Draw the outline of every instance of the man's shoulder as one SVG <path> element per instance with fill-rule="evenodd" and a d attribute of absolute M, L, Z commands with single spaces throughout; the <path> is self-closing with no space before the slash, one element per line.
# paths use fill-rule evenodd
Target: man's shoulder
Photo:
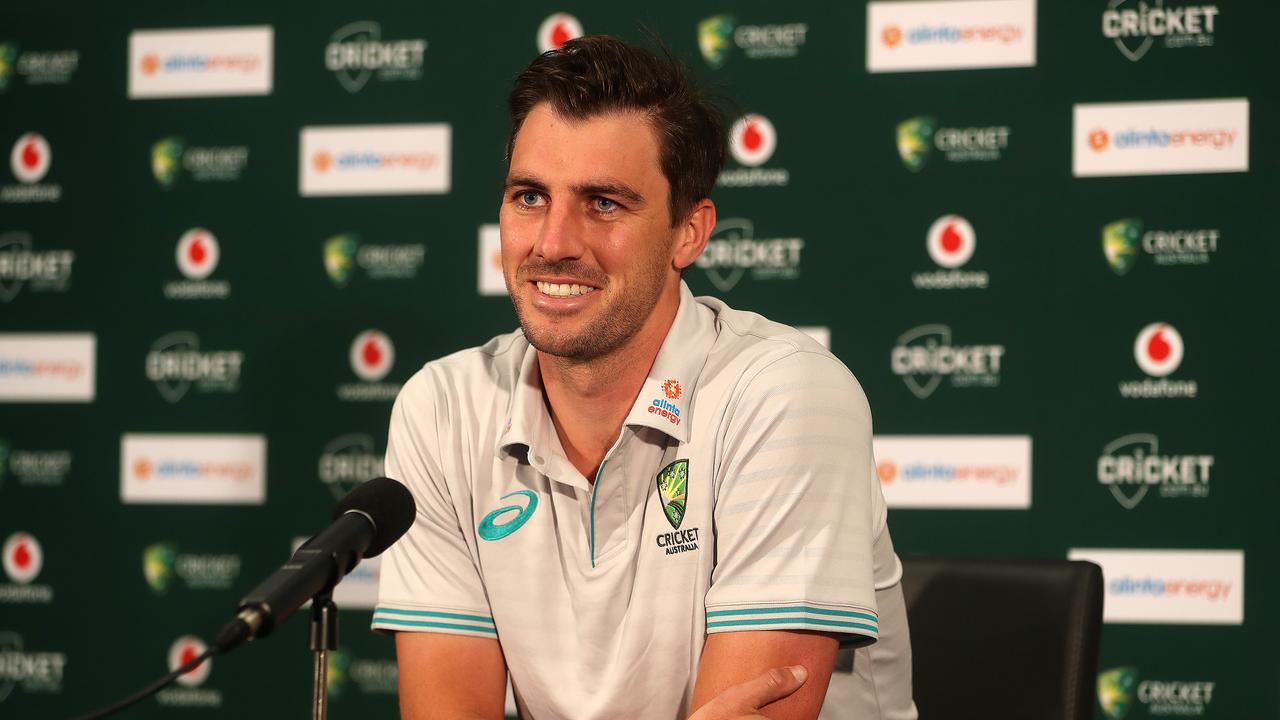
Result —
<path fill-rule="evenodd" d="M 405 383 L 400 396 L 418 400 L 444 390 L 457 396 L 474 397 L 478 394 L 509 391 L 518 376 L 528 343 L 520 329 L 493 337 L 482 345 L 467 348 L 427 362 Z"/>
<path fill-rule="evenodd" d="M 708 358 L 708 370 L 733 371 L 748 377 L 770 367 L 799 375 L 811 372 L 822 373 L 834 373 L 854 380 L 851 371 L 821 343 L 801 330 L 769 319 L 757 313 L 732 308 L 719 299 L 705 296 L 697 298 L 698 302 L 712 311 L 715 315 L 717 336 Z"/>

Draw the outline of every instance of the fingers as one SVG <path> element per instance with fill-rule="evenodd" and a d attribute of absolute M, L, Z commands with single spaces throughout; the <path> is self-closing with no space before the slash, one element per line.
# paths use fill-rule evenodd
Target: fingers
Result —
<path fill-rule="evenodd" d="M 726 707 L 741 711 L 754 711 L 790 695 L 803 685 L 807 677 L 807 671 L 803 666 L 798 665 L 789 667 L 772 669 L 758 677 L 725 690 L 717 700 L 724 703 Z"/>

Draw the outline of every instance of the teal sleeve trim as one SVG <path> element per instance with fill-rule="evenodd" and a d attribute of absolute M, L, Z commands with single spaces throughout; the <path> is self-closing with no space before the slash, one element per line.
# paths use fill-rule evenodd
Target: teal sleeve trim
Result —
<path fill-rule="evenodd" d="M 748 618 L 707 623 L 706 628 L 711 629 L 718 628 L 741 627 L 765 625 L 791 625 L 833 627 L 841 629 L 869 631 L 878 635 L 878 628 L 874 625 L 819 618 L 791 617 L 779 617 L 777 618 Z"/>
<path fill-rule="evenodd" d="M 756 608 L 749 608 L 734 610 L 723 610 L 709 611 L 705 614 L 708 618 L 741 615 L 803 613 L 857 618 L 863 619 L 878 623 L 878 619 L 874 614 L 840 610 L 803 605 L 795 606 Z"/>
<path fill-rule="evenodd" d="M 375 615 L 399 615 L 415 617 L 425 617 L 472 621 L 491 625 L 495 623 L 491 617 L 434 611 L 401 609 L 385 606 L 377 606 L 374 611 Z"/>
<path fill-rule="evenodd" d="M 468 631 L 492 635 L 496 637 L 497 633 L 495 628 L 483 626 L 427 621 L 404 620 L 375 615 L 373 619 L 373 625 L 384 625 L 446 629 Z"/>

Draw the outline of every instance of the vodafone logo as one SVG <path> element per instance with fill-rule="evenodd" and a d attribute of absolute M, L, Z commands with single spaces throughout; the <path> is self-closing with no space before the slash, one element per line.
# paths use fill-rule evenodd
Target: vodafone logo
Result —
<path fill-rule="evenodd" d="M 51 162 L 51 149 L 46 139 L 40 134 L 33 132 L 29 132 L 19 137 L 11 152 L 11 168 L 16 178 L 24 183 L 34 183 L 40 181 L 48 172 Z"/>
<path fill-rule="evenodd" d="M 772 156 L 776 148 L 777 138 L 775 128 L 767 118 L 761 115 L 751 114 L 738 119 L 730 128 L 730 147 L 731 153 L 737 162 L 748 167 L 757 167 L 767 162 Z"/>
<path fill-rule="evenodd" d="M 3 548 L 3 564 L 5 572 L 14 583 L 27 584 L 34 580 L 41 571 L 43 563 L 43 553 L 39 543 L 34 536 L 24 532 L 18 532 L 11 535 L 5 542 Z"/>
<path fill-rule="evenodd" d="M 371 329 L 358 334 L 350 349 L 350 361 L 352 369 L 360 379 L 371 382 L 381 381 L 390 371 L 394 362 L 394 346 L 388 337 L 380 331 Z"/>
<path fill-rule="evenodd" d="M 584 33 L 583 27 L 575 16 L 565 13 L 556 13 L 546 18 L 539 27 L 537 35 L 537 43 L 540 53 L 560 49 L 567 41 L 581 37 Z"/>
<path fill-rule="evenodd" d="M 957 215 L 945 215 L 934 222 L 929 229 L 927 235 L 927 250 L 933 261 L 943 268 L 952 269 L 960 267 L 969 261 L 976 249 L 976 236 L 972 226 L 965 218 Z"/>
<path fill-rule="evenodd" d="M 207 278 L 217 266 L 220 255 L 219 245 L 214 235 L 203 228 L 193 228 L 182 235 L 178 242 L 176 250 L 176 261 L 179 269 L 187 279 L 200 280 Z"/>
<path fill-rule="evenodd" d="M 168 665 L 170 672 L 174 671 L 203 654 L 208 648 L 200 638 L 193 636 L 184 636 L 177 639 L 170 648 L 168 654 Z M 185 687 L 195 687 L 201 685 L 209 676 L 211 672 L 211 659 L 206 659 L 200 665 L 178 677 L 176 682 Z"/>
<path fill-rule="evenodd" d="M 1143 371 L 1152 377 L 1164 377 L 1176 371 L 1181 363 L 1184 353 L 1184 345 L 1181 336 L 1174 327 L 1166 323 L 1153 323 L 1143 328 L 1138 335 L 1134 347 L 1135 360 Z"/>

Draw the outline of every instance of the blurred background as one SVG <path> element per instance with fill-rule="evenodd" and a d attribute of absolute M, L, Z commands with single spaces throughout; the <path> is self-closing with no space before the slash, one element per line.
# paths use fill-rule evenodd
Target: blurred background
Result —
<path fill-rule="evenodd" d="M 721 221 L 703 258 L 685 274 L 691 289 L 813 333 L 856 373 L 874 409 L 877 460 L 898 553 L 1092 559 L 1104 568 L 1106 599 L 1097 717 L 1280 718 L 1276 559 L 1275 367 L 1277 159 L 1275 58 L 1280 15 L 1266 2 L 955 0 L 939 2 L 683 2 L 636 8 L 588 3 L 351 4 L 326 1 L 291 7 L 238 2 L 82 7 L 16 2 L 0 13 L 0 283 L 0 717 L 65 717 L 117 699 L 196 653 L 244 593 L 326 522 L 335 499 L 380 470 L 390 406 L 399 387 L 423 363 L 516 327 L 495 260 L 510 81 L 536 54 L 586 32 L 664 44 L 725 101 L 732 150 L 714 196 Z M 301 715 L 310 699 L 311 661 L 303 612 L 268 639 L 216 660 L 126 716 Z M 368 631 L 378 566 L 367 562 L 340 587 L 341 649 L 331 663 L 332 716 L 395 716 L 393 642 Z"/>

